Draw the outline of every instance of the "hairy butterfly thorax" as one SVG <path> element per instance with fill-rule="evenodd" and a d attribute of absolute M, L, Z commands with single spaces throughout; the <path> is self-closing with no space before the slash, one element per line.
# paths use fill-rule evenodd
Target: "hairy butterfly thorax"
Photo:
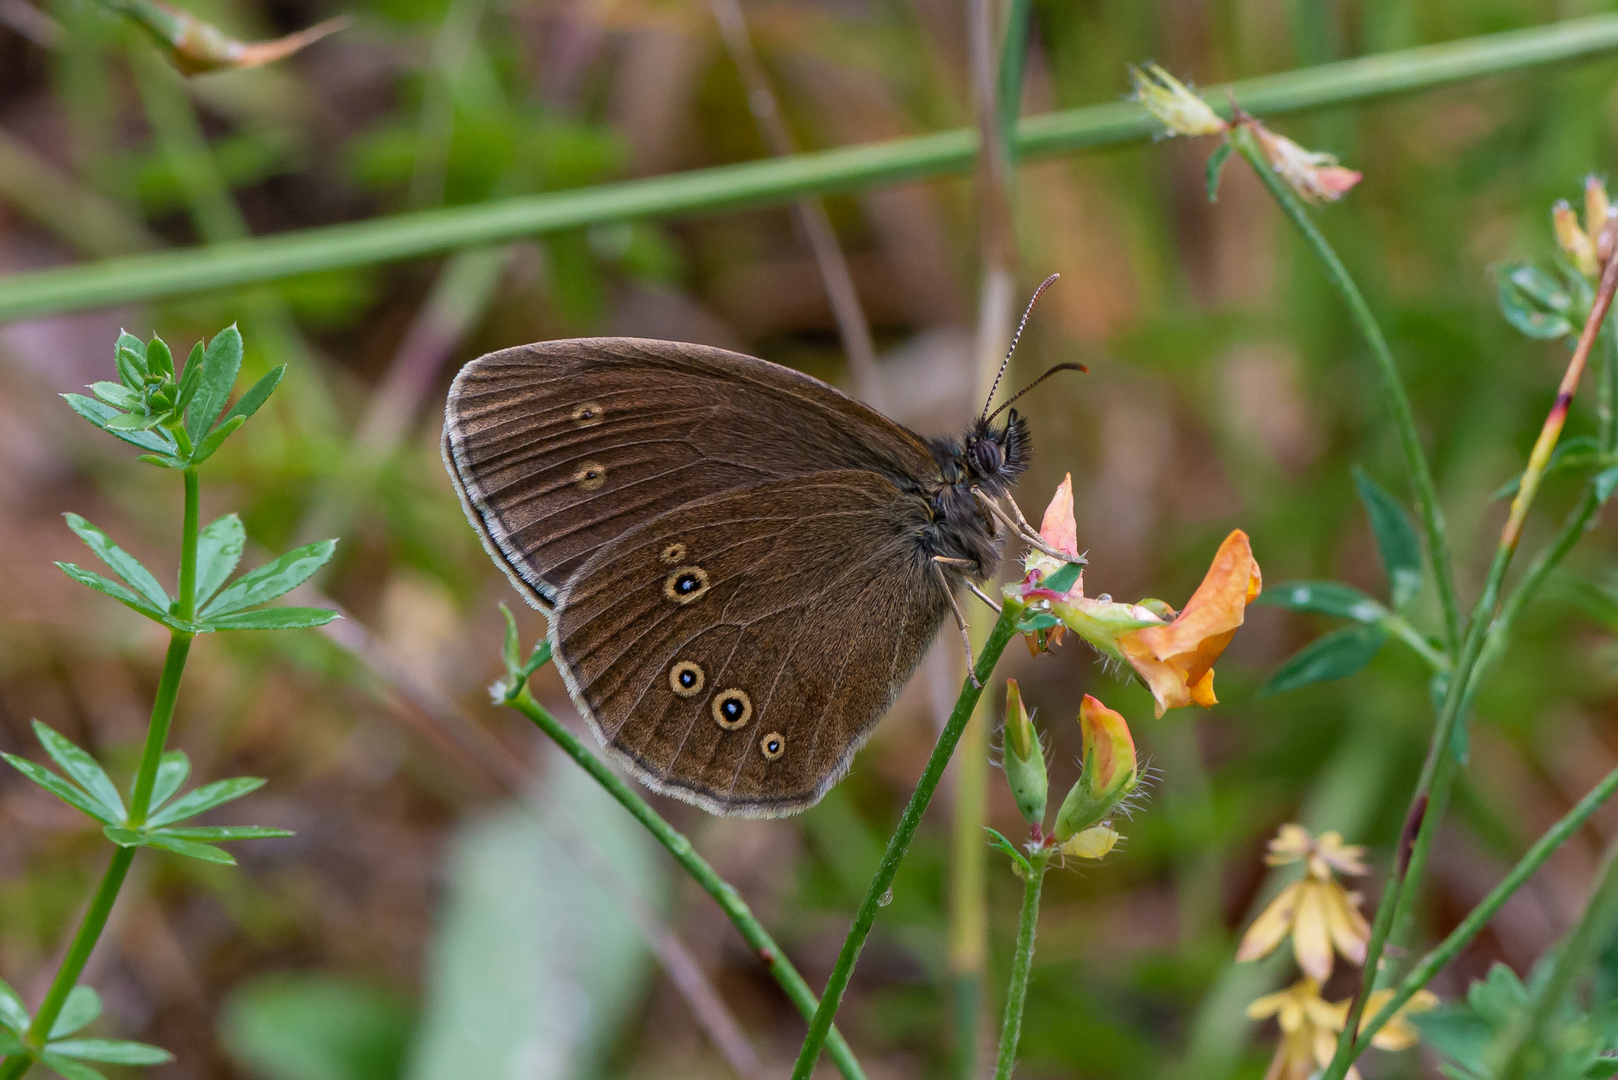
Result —
<path fill-rule="evenodd" d="M 980 495 L 993 499 L 1008 494 L 1017 476 L 1027 468 L 1031 446 L 1026 421 L 1011 409 L 1003 426 L 996 430 L 989 419 L 979 418 L 963 437 L 930 439 L 930 448 L 939 466 L 938 482 L 927 495 L 931 517 L 919 540 L 926 557 L 941 557 L 945 572 L 952 580 L 963 575 L 982 580 L 992 576 L 998 567 L 1004 536 Z"/>

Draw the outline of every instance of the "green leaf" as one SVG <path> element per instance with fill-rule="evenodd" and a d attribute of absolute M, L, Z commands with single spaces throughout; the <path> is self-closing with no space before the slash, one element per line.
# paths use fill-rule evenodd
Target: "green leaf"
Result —
<path fill-rule="evenodd" d="M 1563 440 L 1557 444 L 1547 462 L 1542 477 L 1561 470 L 1579 467 L 1604 460 L 1596 439 L 1589 436 L 1579 436 Z M 1513 497 L 1520 488 L 1521 475 L 1514 477 L 1491 494 L 1492 501 Z"/>
<path fill-rule="evenodd" d="M 1084 568 L 1084 563 L 1068 562 L 1042 580 L 1039 587 L 1061 594 L 1067 593 L 1078 579 Z"/>
<path fill-rule="evenodd" d="M 211 621 L 215 616 L 230 614 L 265 602 L 280 596 L 303 583 L 330 559 L 335 549 L 336 540 L 326 540 L 298 548 L 244 575 L 221 591 L 200 613 L 201 618 Z"/>
<path fill-rule="evenodd" d="M 1592 482 L 1599 501 L 1603 503 L 1609 499 L 1614 491 L 1618 486 L 1618 465 L 1606 469 L 1599 473 L 1593 478 Z"/>
<path fill-rule="evenodd" d="M 47 1052 L 73 1058 L 116 1064 L 138 1066 L 163 1064 L 173 1060 L 173 1054 L 158 1047 L 134 1041 L 98 1038 L 86 1038 L 50 1043 Z"/>
<path fill-rule="evenodd" d="M 208 343 L 203 353 L 199 383 L 185 416 L 187 432 L 194 444 L 200 446 L 224 408 L 239 374 L 242 360 L 242 338 L 234 323 L 214 336 Z"/>
<path fill-rule="evenodd" d="M 1314 641 L 1281 665 L 1261 691 L 1261 695 L 1273 695 L 1318 682 L 1340 679 L 1354 674 L 1367 665 L 1388 638 L 1388 632 L 1380 626 L 1354 625 L 1337 630 Z"/>
<path fill-rule="evenodd" d="M 291 837 L 295 833 L 281 828 L 252 826 L 205 826 L 201 827 L 171 827 L 157 830 L 151 835 L 175 837 L 186 840 L 218 842 L 228 842 L 255 839 Z"/>
<path fill-rule="evenodd" d="M 146 351 L 146 365 L 149 373 L 155 375 L 164 375 L 172 377 L 175 370 L 171 351 L 166 343 L 159 337 L 154 335 L 148 344 Z"/>
<path fill-rule="evenodd" d="M 103 402 L 77 394 L 63 394 L 62 396 L 79 415 L 98 427 L 123 440 L 144 450 L 162 453 L 170 453 L 177 449 L 177 445 L 167 431 L 134 431 L 116 430 L 110 426 L 113 419 L 123 414 Z"/>
<path fill-rule="evenodd" d="M 48 1041 L 62 1038 L 83 1028 L 101 1015 L 103 1008 L 101 1000 L 97 992 L 89 986 L 77 985 L 68 994 L 48 1035 Z"/>
<path fill-rule="evenodd" d="M 145 463 L 160 467 L 172 469 L 184 469 L 189 467 L 190 462 L 167 454 L 142 454 L 137 456 L 136 460 Z"/>
<path fill-rule="evenodd" d="M 85 570 L 71 563 L 58 562 L 54 564 L 71 578 L 79 583 L 111 597 L 149 618 L 169 625 L 166 613 L 154 608 L 135 593 L 99 574 Z"/>
<path fill-rule="evenodd" d="M 318 627 L 332 621 L 338 617 L 338 612 L 329 609 L 306 607 L 279 607 L 206 618 L 199 625 L 202 632 L 237 630 L 276 630 Z"/>
<path fill-rule="evenodd" d="M 198 538 L 198 559 L 195 603 L 199 607 L 205 604 L 224 583 L 240 561 L 245 543 L 245 531 L 241 520 L 234 512 L 217 519 L 202 529 Z"/>
<path fill-rule="evenodd" d="M 1214 150 L 1207 161 L 1205 176 L 1207 198 L 1210 203 L 1216 202 L 1222 171 L 1233 149 L 1233 144 L 1227 139 Z"/>
<path fill-rule="evenodd" d="M 155 809 L 167 802 L 183 785 L 190 772 L 191 764 L 188 757 L 183 750 L 175 749 L 166 752 L 161 756 L 154 783 L 151 799 L 150 808 Z"/>
<path fill-rule="evenodd" d="M 0 757 L 32 781 L 60 799 L 89 816 L 108 825 L 118 825 L 122 823 L 122 816 L 112 817 L 99 802 L 55 773 L 31 761 L 6 753 L 0 753 Z"/>
<path fill-rule="evenodd" d="M 68 1057 L 46 1052 L 39 1057 L 41 1063 L 67 1080 L 107 1080 L 103 1074 L 87 1065 Z"/>
<path fill-rule="evenodd" d="M 1026 616 L 1020 620 L 1017 626 L 1018 633 L 1029 633 L 1052 628 L 1061 625 L 1061 620 L 1049 612 L 1039 612 Z"/>
<path fill-rule="evenodd" d="M 1354 477 L 1359 496 L 1366 509 L 1384 567 L 1389 579 L 1393 608 L 1400 609 L 1419 593 L 1422 583 L 1422 552 L 1420 540 L 1408 514 L 1400 503 L 1357 465 L 1354 469 Z"/>
<path fill-rule="evenodd" d="M 123 382 L 133 388 L 144 384 L 146 375 L 145 344 L 139 338 L 122 330 L 115 344 L 115 365 Z"/>
<path fill-rule="evenodd" d="M 227 852 L 211 845 L 171 836 L 160 832 L 149 835 L 148 840 L 149 845 L 176 854 L 206 862 L 222 865 L 236 865 L 236 860 Z"/>
<path fill-rule="evenodd" d="M 1363 592 L 1349 585 L 1332 581 L 1292 581 L 1269 587 L 1260 594 L 1255 603 L 1346 618 L 1367 624 L 1378 623 L 1389 614 L 1387 608 Z"/>
<path fill-rule="evenodd" d="M 541 640 L 536 646 L 529 658 L 522 667 L 520 674 L 525 680 L 552 658 L 552 646 L 549 640 Z"/>
<path fill-rule="evenodd" d="M 125 818 L 125 809 L 115 785 L 92 756 L 37 719 L 32 724 L 36 736 L 52 759 L 86 792 L 119 820 Z"/>
<path fill-rule="evenodd" d="M 148 826 L 154 828 L 171 825 L 243 796 L 263 786 L 266 782 L 263 778 L 239 777 L 209 783 L 186 794 L 148 818 Z"/>
<path fill-rule="evenodd" d="M 108 826 L 103 829 L 103 833 L 109 841 L 121 848 L 130 848 L 144 846 L 149 842 L 149 838 L 145 833 L 120 826 Z"/>
<path fill-rule="evenodd" d="M 410 1006 L 391 991 L 369 983 L 318 972 L 297 973 L 285 972 L 253 977 L 234 988 L 219 1011 L 219 1036 L 241 1075 L 276 1080 L 396 1080 L 408 1076 L 452 1078 L 430 1066 L 416 1069 L 406 1065 L 412 1043 L 420 1041 L 424 1033 L 416 1027 Z M 465 1077 L 490 1076 L 499 1070 L 480 1071 L 476 1062 L 466 1061 Z M 599 995 L 591 995 L 591 1029 L 600 1024 Z"/>
<path fill-rule="evenodd" d="M 991 835 L 990 846 L 999 850 L 1008 856 L 1026 872 L 1032 872 L 1032 866 L 1028 859 L 1002 834 L 991 827 L 984 826 L 985 831 Z"/>
<path fill-rule="evenodd" d="M 155 428 L 163 418 L 159 414 L 136 413 L 119 413 L 108 418 L 105 425 L 107 430 L 115 434 L 124 434 L 145 431 Z"/>
<path fill-rule="evenodd" d="M 92 392 L 102 401 L 120 410 L 132 410 L 141 408 L 143 403 L 141 395 L 119 383 L 107 381 L 99 381 L 89 385 Z"/>
<path fill-rule="evenodd" d="M 245 420 L 241 418 L 234 418 L 221 424 L 196 445 L 189 460 L 191 466 L 199 465 L 213 455 L 228 437 L 241 427 Z"/>
<path fill-rule="evenodd" d="M 10 985 L 0 979 L 0 1024 L 19 1034 L 25 1032 L 30 1022 L 31 1018 L 21 998 Z"/>
<path fill-rule="evenodd" d="M 1546 340 L 1559 338 L 1573 331 L 1572 323 L 1564 316 L 1571 306 L 1571 299 L 1547 274 L 1528 264 L 1515 264 L 1505 267 L 1497 282 L 1497 297 L 1502 314 L 1513 327 L 1530 338 Z"/>
<path fill-rule="evenodd" d="M 17 1035 L 4 1028 L 0 1028 L 0 1058 L 3 1058 L 26 1053 L 26 1049 Z"/>
<path fill-rule="evenodd" d="M 80 515 L 69 512 L 64 515 L 69 527 L 95 554 L 156 609 L 166 611 L 170 604 L 170 597 L 150 572 L 134 557 L 114 543 L 105 533 Z"/>
<path fill-rule="evenodd" d="M 198 342 L 193 347 L 188 357 L 177 388 L 174 407 L 174 413 L 183 417 L 201 384 L 201 377 L 204 372 L 203 358 L 204 354 L 202 342 Z"/>
<path fill-rule="evenodd" d="M 515 676 L 521 667 L 519 631 L 513 614 L 505 602 L 500 602 L 499 607 L 505 621 L 505 628 L 502 649 L 503 662 L 508 675 Z"/>

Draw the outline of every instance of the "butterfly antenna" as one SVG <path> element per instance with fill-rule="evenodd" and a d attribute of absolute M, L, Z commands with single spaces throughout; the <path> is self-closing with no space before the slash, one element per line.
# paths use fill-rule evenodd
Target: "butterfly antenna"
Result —
<path fill-rule="evenodd" d="M 984 422 L 990 421 L 1011 406 L 1014 402 L 1054 374 L 1064 371 L 1076 371 L 1084 373 L 1089 371 L 1083 364 L 1072 362 L 1065 362 L 1056 365 L 1049 369 L 1029 384 L 1010 397 L 1007 401 L 983 418 Z"/>
<path fill-rule="evenodd" d="M 1059 278 L 1060 274 L 1052 274 L 1037 288 L 1027 305 L 1005 356 L 999 368 L 986 400 L 981 421 L 986 423 L 991 417 L 989 407 L 1018 343 L 1035 304 L 1046 289 Z"/>

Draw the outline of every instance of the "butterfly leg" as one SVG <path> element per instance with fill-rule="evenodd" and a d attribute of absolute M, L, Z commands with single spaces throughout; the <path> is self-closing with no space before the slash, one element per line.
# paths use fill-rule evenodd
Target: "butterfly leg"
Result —
<path fill-rule="evenodd" d="M 966 583 L 967 587 L 981 600 L 991 608 L 998 614 L 1002 611 L 1001 605 L 994 600 L 974 583 L 969 580 Z"/>
<path fill-rule="evenodd" d="M 1047 555 L 1065 562 L 1078 562 L 1082 564 L 1086 561 L 1082 556 L 1075 556 L 1055 548 L 1048 544 L 1026 520 L 1013 500 L 1007 498 L 1015 514 L 1015 519 L 995 500 L 980 491 L 973 491 L 977 498 L 994 517 L 1005 525 L 1025 543 Z"/>
<path fill-rule="evenodd" d="M 951 560 L 935 556 L 933 565 L 944 585 L 944 590 L 959 628 L 966 656 L 968 676 L 975 688 L 981 689 L 982 685 L 975 674 L 976 662 L 971 643 L 967 622 L 954 596 L 948 577 L 944 573 L 941 563 Z"/>

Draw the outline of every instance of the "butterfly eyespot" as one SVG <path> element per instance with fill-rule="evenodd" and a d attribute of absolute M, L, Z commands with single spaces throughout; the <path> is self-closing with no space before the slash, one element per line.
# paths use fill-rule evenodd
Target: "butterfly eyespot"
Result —
<path fill-rule="evenodd" d="M 785 746 L 784 736 L 775 731 L 764 736 L 760 741 L 759 746 L 762 754 L 768 761 L 774 761 L 778 759 L 784 754 Z"/>
<path fill-rule="evenodd" d="M 669 671 L 669 687 L 676 696 L 688 698 L 695 696 L 702 691 L 705 685 L 705 674 L 700 665 L 690 661 L 679 661 Z"/>
<path fill-rule="evenodd" d="M 751 719 L 753 708 L 749 695 L 738 689 L 728 689 L 715 696 L 711 706 L 712 713 L 718 725 L 727 730 L 735 730 L 745 726 Z"/>
<path fill-rule="evenodd" d="M 682 604 L 690 603 L 705 594 L 709 587 L 709 579 L 707 573 L 699 566 L 685 566 L 676 569 L 666 577 L 663 588 L 665 595 L 669 600 Z"/>
<path fill-rule="evenodd" d="M 598 463 L 591 461 L 583 464 L 573 476 L 573 482 L 585 491 L 599 489 L 605 482 L 606 474 L 606 467 Z"/>
<path fill-rule="evenodd" d="M 577 407 L 572 414 L 572 419 L 578 427 L 588 427 L 601 423 L 604 418 L 605 410 L 601 405 L 593 402 L 587 402 Z"/>
<path fill-rule="evenodd" d="M 687 549 L 683 543 L 675 542 L 667 545 L 659 555 L 659 559 L 666 564 L 678 563 L 686 559 Z"/>

